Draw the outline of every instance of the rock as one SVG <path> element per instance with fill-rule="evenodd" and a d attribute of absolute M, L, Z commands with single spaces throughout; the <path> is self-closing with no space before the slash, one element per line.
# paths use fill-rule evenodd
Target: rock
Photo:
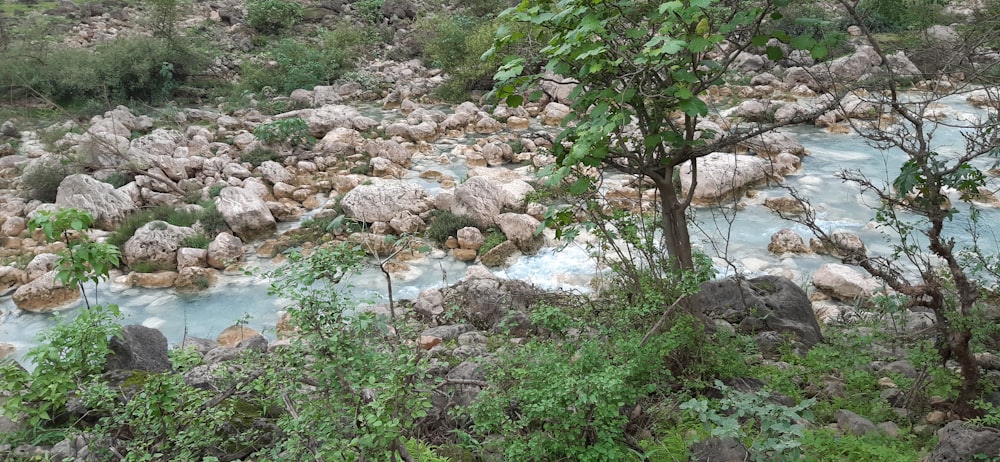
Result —
<path fill-rule="evenodd" d="M 444 314 L 443 297 L 441 289 L 436 288 L 424 289 L 419 293 L 413 307 L 415 312 L 423 317 L 427 320 L 436 320 L 440 316 Z"/>
<path fill-rule="evenodd" d="M 0 226 L 0 237 L 6 236 L 7 237 L 16 237 L 18 236 L 27 229 L 27 224 L 25 218 L 18 216 L 12 216 L 4 220 Z"/>
<path fill-rule="evenodd" d="M 498 267 L 507 266 L 514 256 L 519 254 L 517 247 L 513 242 L 508 240 L 501 243 L 485 252 L 479 257 L 482 264 L 488 267 Z"/>
<path fill-rule="evenodd" d="M 139 267 L 144 266 L 151 270 L 177 270 L 177 250 L 182 247 L 181 243 L 185 238 L 197 234 L 192 228 L 175 226 L 163 221 L 156 220 L 148 223 L 136 230 L 134 234 L 122 247 L 122 256 L 125 263 L 134 270 Z"/>
<path fill-rule="evenodd" d="M 40 277 L 18 288 L 12 296 L 12 300 L 19 309 L 32 312 L 46 312 L 65 307 L 80 298 L 80 289 L 76 286 L 67 286 L 56 280 L 56 271 L 49 271 Z"/>
<path fill-rule="evenodd" d="M 791 253 L 810 253 L 811 249 L 806 245 L 802 237 L 792 229 L 785 228 L 778 231 L 771 236 L 771 241 L 768 247 L 768 251 L 776 254 Z"/>
<path fill-rule="evenodd" d="M 543 109 L 540 115 L 542 122 L 546 125 L 558 126 L 562 124 L 563 120 L 570 114 L 571 110 L 569 106 L 558 102 L 549 102 Z"/>
<path fill-rule="evenodd" d="M 207 255 L 207 261 L 210 266 L 217 269 L 224 269 L 231 265 L 241 261 L 244 254 L 243 242 L 240 238 L 228 233 L 219 233 L 208 246 Z"/>
<path fill-rule="evenodd" d="M 527 214 L 503 213 L 496 218 L 496 223 L 507 238 L 517 246 L 518 250 L 524 254 L 529 255 L 536 253 L 544 244 L 544 238 L 540 233 L 536 233 L 539 229 L 542 223 Z"/>
<path fill-rule="evenodd" d="M 765 199 L 764 206 L 780 214 L 795 215 L 800 215 L 805 213 L 808 209 L 808 205 L 805 203 L 793 197 L 787 196 L 781 197 L 770 197 Z"/>
<path fill-rule="evenodd" d="M 740 146 L 753 152 L 760 156 L 773 157 L 780 153 L 785 152 L 800 156 L 805 154 L 805 149 L 803 145 L 790 136 L 784 133 L 774 131 L 763 134 L 759 136 L 753 137 L 740 144 Z"/>
<path fill-rule="evenodd" d="M 746 448 L 738 439 L 730 437 L 713 437 L 698 442 L 690 446 L 691 456 L 689 462 L 742 461 L 750 460 L 750 455 Z"/>
<path fill-rule="evenodd" d="M 576 80 L 562 77 L 546 69 L 544 78 L 539 85 L 543 92 L 553 101 L 567 105 L 571 104 L 570 95 L 576 87 L 578 83 Z"/>
<path fill-rule="evenodd" d="M 4 342 L 0 342 L 0 360 L 8 356 L 18 349 L 14 345 Z"/>
<path fill-rule="evenodd" d="M 925 461 L 930 462 L 953 462 L 979 460 L 982 456 L 986 456 L 986 460 L 1000 456 L 1000 432 L 991 428 L 976 428 L 961 421 L 951 421 L 936 432 L 938 439 L 938 445 Z"/>
<path fill-rule="evenodd" d="M 842 264 L 830 263 L 823 265 L 814 272 L 812 276 L 813 285 L 819 290 L 824 292 L 839 300 L 846 302 L 867 301 L 881 288 L 880 284 L 872 278 L 863 275 L 851 267 Z"/>
<path fill-rule="evenodd" d="M 258 331 L 241 324 L 235 324 L 223 330 L 216 339 L 220 346 L 229 347 L 235 346 L 242 341 L 253 337 L 262 335 Z"/>
<path fill-rule="evenodd" d="M 433 209 L 432 199 L 427 191 L 421 186 L 412 182 L 400 180 L 377 180 L 370 184 L 365 184 L 355 187 L 344 196 L 340 203 L 346 217 L 369 223 L 380 221 L 388 222 L 394 218 L 406 215 L 418 215 Z"/>
<path fill-rule="evenodd" d="M 840 258 L 863 258 L 866 253 L 866 247 L 860 237 L 854 233 L 837 231 L 829 234 L 829 242 L 825 242 L 815 238 L 810 239 L 810 247 L 818 254 L 827 254 Z"/>
<path fill-rule="evenodd" d="M 203 249 L 186 247 L 183 247 L 177 250 L 177 268 L 181 269 L 189 267 L 203 267 L 207 266 L 207 250 Z"/>
<path fill-rule="evenodd" d="M 54 269 L 58 263 L 61 257 L 57 254 L 53 253 L 41 253 L 33 257 L 29 263 L 25 267 L 25 272 L 28 280 L 33 280 Z"/>
<path fill-rule="evenodd" d="M 856 436 L 860 436 L 877 431 L 876 425 L 869 420 L 851 411 L 842 409 L 835 412 L 834 416 L 840 429 L 844 432 Z"/>
<path fill-rule="evenodd" d="M 382 4 L 379 11 L 385 17 L 393 21 L 402 20 L 411 20 L 416 19 L 417 9 L 411 0 L 385 0 Z"/>
<path fill-rule="evenodd" d="M 277 230 L 277 222 L 263 199 L 244 188 L 230 186 L 222 189 L 216 200 L 217 208 L 234 234 L 247 241 L 252 241 L 272 235 Z"/>
<path fill-rule="evenodd" d="M 127 325 L 122 328 L 121 336 L 112 337 L 108 345 L 111 352 L 107 359 L 106 370 L 135 370 L 153 372 L 162 372 L 172 370 L 172 365 L 168 356 L 168 346 L 166 337 L 158 330 L 138 325 Z"/>
<path fill-rule="evenodd" d="M 473 176 L 456 188 L 451 210 L 455 215 L 467 216 L 471 218 L 484 228 L 494 225 L 496 217 L 500 214 L 503 207 L 508 201 L 508 193 L 497 181 L 481 176 Z"/>
<path fill-rule="evenodd" d="M 797 284 L 786 278 L 775 276 L 763 276 L 748 280 L 738 280 L 730 278 L 716 280 L 703 283 L 701 292 L 692 297 L 692 306 L 697 307 L 710 318 L 721 318 L 734 325 L 741 325 L 749 317 L 764 330 L 769 330 L 791 334 L 805 346 L 810 347 L 822 339 L 821 331 L 807 294 Z"/>
<path fill-rule="evenodd" d="M 476 331 L 475 327 L 470 324 L 455 324 L 451 325 L 444 325 L 427 329 L 422 332 L 420 336 L 426 336 L 439 338 L 445 341 L 456 340 L 461 335 L 465 333 Z"/>
<path fill-rule="evenodd" d="M 377 139 L 375 140 L 368 140 L 361 145 L 361 151 L 366 153 L 372 158 L 384 158 L 401 167 L 408 168 L 411 164 L 412 152 L 395 140 L 389 140 Z"/>
<path fill-rule="evenodd" d="M 700 204 L 710 204 L 733 199 L 746 189 L 765 180 L 769 171 L 769 162 L 760 157 L 725 153 L 712 153 L 697 160 L 698 164 L 697 169 L 698 176 L 693 201 Z M 681 188 L 684 192 L 690 190 L 693 179 L 690 161 L 680 167 Z"/>
<path fill-rule="evenodd" d="M 451 398 L 453 403 L 458 406 L 467 406 L 472 403 L 475 398 L 483 388 L 478 385 L 467 383 L 472 381 L 485 382 L 485 375 L 481 367 L 478 363 L 470 361 L 464 361 L 451 369 L 446 376 L 446 379 L 467 382 L 450 386 L 452 393 Z"/>
<path fill-rule="evenodd" d="M 465 227 L 460 229 L 456 232 L 458 247 L 464 249 L 469 249 L 477 252 L 484 242 L 485 238 L 482 233 L 481 230 L 475 227 Z"/>
<path fill-rule="evenodd" d="M 178 273 L 174 271 L 157 271 L 144 273 L 140 272 L 133 272 L 129 273 L 128 278 L 131 286 L 152 289 L 160 289 L 169 288 L 173 286 L 177 278 Z"/>
<path fill-rule="evenodd" d="M 19 268 L 5 265 L 6 266 L 0 266 L 0 296 L 5 295 L 9 290 L 17 287 L 27 282 L 27 273 Z"/>
<path fill-rule="evenodd" d="M 290 183 L 294 181 L 294 175 L 283 166 L 275 161 L 268 160 L 261 163 L 258 169 L 264 179 L 272 185 L 279 183 Z"/>
<path fill-rule="evenodd" d="M 128 194 L 115 189 L 112 185 L 100 181 L 88 175 L 80 174 L 74 174 L 66 177 L 59 185 L 56 198 L 56 205 L 66 208 L 74 208 L 90 212 L 94 219 L 94 226 L 104 230 L 113 231 L 118 228 L 126 216 L 137 209 L 136 205 Z"/>
<path fill-rule="evenodd" d="M 178 292 L 189 293 L 205 290 L 213 286 L 217 279 L 217 272 L 210 268 L 192 266 L 181 268 L 174 283 L 174 287 Z"/>

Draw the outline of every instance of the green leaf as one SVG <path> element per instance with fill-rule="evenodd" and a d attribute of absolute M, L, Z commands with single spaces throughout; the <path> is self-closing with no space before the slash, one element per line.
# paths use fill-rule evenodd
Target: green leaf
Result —
<path fill-rule="evenodd" d="M 781 48 L 774 46 L 768 46 L 765 50 L 766 56 L 772 61 L 780 61 L 785 56 Z"/>
<path fill-rule="evenodd" d="M 524 100 L 522 96 L 516 94 L 512 94 L 506 98 L 506 104 L 511 107 L 518 107 L 523 104 Z"/>
<path fill-rule="evenodd" d="M 576 180 L 569 188 L 569 194 L 579 195 L 589 190 L 591 183 L 590 179 L 586 177 L 583 177 Z"/>

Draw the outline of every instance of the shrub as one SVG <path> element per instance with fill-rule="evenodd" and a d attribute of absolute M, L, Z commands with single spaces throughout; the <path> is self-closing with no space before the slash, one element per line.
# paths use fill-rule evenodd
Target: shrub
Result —
<path fill-rule="evenodd" d="M 370 25 L 376 25 L 380 23 L 383 17 L 381 10 L 384 0 L 358 0 L 353 3 L 354 9 L 356 7 L 358 16 L 365 22 Z"/>
<path fill-rule="evenodd" d="M 418 19 L 414 25 L 416 42 L 422 51 L 423 60 L 426 64 L 443 69 L 450 77 L 447 83 L 440 91 L 445 93 L 449 100 L 459 100 L 466 98 L 468 90 L 493 88 L 493 76 L 500 64 L 499 58 L 495 57 L 485 60 L 479 59 L 492 45 L 497 25 L 493 22 L 468 16 L 429 15 Z"/>
<path fill-rule="evenodd" d="M 201 249 L 207 249 L 212 240 L 213 239 L 203 232 L 201 232 L 196 234 L 185 237 L 181 242 L 181 246 L 185 247 Z"/>
<path fill-rule="evenodd" d="M 433 214 L 426 232 L 426 237 L 440 246 L 443 246 L 446 240 L 450 237 L 455 236 L 458 230 L 467 227 L 479 227 L 471 217 L 457 215 L 447 210 L 438 210 Z"/>
<path fill-rule="evenodd" d="M 200 204 L 204 207 L 198 217 L 198 221 L 204 233 L 211 234 L 216 234 L 228 229 L 228 225 L 224 217 L 218 209 L 217 204 L 213 201 L 205 201 Z"/>
<path fill-rule="evenodd" d="M 28 164 L 21 176 L 22 184 L 28 188 L 28 194 L 31 199 L 36 199 L 44 202 L 51 203 L 55 201 L 60 183 L 68 176 L 79 171 L 78 167 L 65 159 L 58 159 L 51 158 Z"/>
<path fill-rule="evenodd" d="M 507 240 L 507 236 L 498 229 L 490 227 L 482 245 L 479 250 L 480 254 L 484 254 Z"/>
<path fill-rule="evenodd" d="M 150 209 L 146 209 L 134 212 L 125 218 L 119 228 L 115 231 L 107 238 L 107 242 L 120 248 L 134 235 L 136 230 L 153 221 L 163 221 L 175 226 L 189 227 L 195 224 L 199 220 L 200 214 L 187 210 L 176 209 L 170 206 L 163 205 Z"/>
<path fill-rule="evenodd" d="M 310 135 L 307 123 L 302 118 L 289 118 L 277 120 L 259 125 L 253 132 L 254 136 L 259 140 L 265 143 L 274 144 L 283 144 L 291 146 L 302 146 L 308 148 L 312 146 L 315 142 L 315 138 Z"/>
<path fill-rule="evenodd" d="M 288 38 L 279 41 L 264 50 L 264 61 L 273 61 L 273 65 L 260 62 L 244 64 L 242 73 L 245 85 L 253 91 L 259 91 L 265 87 L 270 87 L 279 92 L 286 94 L 301 88 L 309 89 L 315 86 L 328 84 L 339 77 L 340 73 L 350 67 L 348 56 L 337 44 L 322 39 L 319 44 Z"/>
<path fill-rule="evenodd" d="M 249 163 L 254 167 L 259 167 L 264 161 L 274 161 L 280 159 L 277 153 L 271 150 L 262 148 L 256 148 L 254 149 L 240 154 L 240 160 L 243 162 Z M 219 188 L 220 193 L 222 188 Z"/>
<path fill-rule="evenodd" d="M 264 34 L 277 35 L 299 23 L 303 17 L 302 7 L 299 3 L 285 0 L 253 0 L 246 2 L 248 26 Z"/>

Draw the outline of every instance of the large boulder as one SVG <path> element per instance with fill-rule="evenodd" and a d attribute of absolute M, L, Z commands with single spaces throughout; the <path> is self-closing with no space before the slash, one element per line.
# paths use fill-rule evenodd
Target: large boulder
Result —
<path fill-rule="evenodd" d="M 241 261 L 244 254 L 243 242 L 240 238 L 228 233 L 219 233 L 209 245 L 207 251 L 207 261 L 210 266 L 217 269 L 224 269 L 228 266 Z"/>
<path fill-rule="evenodd" d="M 428 192 L 421 186 L 411 182 L 400 180 L 379 180 L 372 183 L 358 186 L 346 193 L 340 203 L 346 217 L 370 223 L 378 221 L 386 222 L 407 215 L 418 215 L 433 209 L 433 202 Z"/>
<path fill-rule="evenodd" d="M 952 462 L 980 460 L 979 455 L 987 456 L 981 460 L 993 460 L 1000 455 L 1000 432 L 989 428 L 977 428 L 960 421 L 952 421 L 937 431 L 938 445 L 926 460 L 928 462 Z"/>
<path fill-rule="evenodd" d="M 175 226 L 163 221 L 156 220 L 148 223 L 137 229 L 133 236 L 124 245 L 122 251 L 123 258 L 126 264 L 134 270 L 140 267 L 144 266 L 152 270 L 177 270 L 177 250 L 182 247 L 181 242 L 186 238 L 197 233 L 192 228 Z"/>
<path fill-rule="evenodd" d="M 89 212 L 94 218 L 95 227 L 110 231 L 116 230 L 127 215 L 137 209 L 136 205 L 127 193 L 117 190 L 111 185 L 84 174 L 75 174 L 66 177 L 59 185 L 56 198 L 56 205 L 66 208 L 74 208 Z"/>
<path fill-rule="evenodd" d="M 108 345 L 111 352 L 107 357 L 106 370 L 135 370 L 153 372 L 163 372 L 171 370 L 172 366 L 168 354 L 168 343 L 166 337 L 158 330 L 138 325 L 129 325 L 122 327 L 121 336 L 112 337 Z"/>
<path fill-rule="evenodd" d="M 843 264 L 829 263 L 821 266 L 812 274 L 813 285 L 819 290 L 839 300 L 847 302 L 866 301 L 870 300 L 881 287 L 875 279 L 868 277 L 851 267 Z"/>
<path fill-rule="evenodd" d="M 795 339 L 806 347 L 810 347 L 822 339 L 821 331 L 808 296 L 794 281 L 778 276 L 764 276 L 744 281 L 730 278 L 709 281 L 701 285 L 701 292 L 691 297 L 691 306 L 700 308 L 703 313 L 711 318 L 722 319 L 745 330 L 756 331 L 774 331 L 793 335 Z"/>
<path fill-rule="evenodd" d="M 544 243 L 544 238 L 540 233 L 536 233 L 541 224 L 538 220 L 528 215 L 513 213 L 503 213 L 498 216 L 496 220 L 497 224 L 510 241 L 512 241 L 522 253 L 529 255 L 536 253 Z"/>
<path fill-rule="evenodd" d="M 80 298 L 80 289 L 74 285 L 67 286 L 59 281 L 56 277 L 56 271 L 52 270 L 46 273 L 40 277 L 18 288 L 12 296 L 12 300 L 19 309 L 32 312 L 46 312 L 65 307 Z"/>
<path fill-rule="evenodd" d="M 509 194 L 498 181 L 482 176 L 475 176 L 470 178 L 456 188 L 451 210 L 455 215 L 467 216 L 476 221 L 480 226 L 487 227 L 494 225 L 496 217 L 500 214 L 502 209 L 508 202 Z"/>
<path fill-rule="evenodd" d="M 239 187 L 230 186 L 223 189 L 217 199 L 218 209 L 229 227 L 236 235 L 245 240 L 250 241 L 269 236 L 277 230 L 277 223 L 264 200 L 249 190 Z"/>
<path fill-rule="evenodd" d="M 710 204 L 731 199 L 746 189 L 765 180 L 770 169 L 769 162 L 761 157 L 726 153 L 712 153 L 699 159 L 697 166 L 697 184 L 694 190 L 694 202 L 700 204 Z M 694 179 L 690 161 L 681 165 L 680 171 L 681 187 L 683 191 L 688 191 Z"/>

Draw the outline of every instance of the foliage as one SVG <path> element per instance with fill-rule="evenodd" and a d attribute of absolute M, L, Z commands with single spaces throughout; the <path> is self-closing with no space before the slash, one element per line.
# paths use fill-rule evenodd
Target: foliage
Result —
<path fill-rule="evenodd" d="M 185 247 L 201 249 L 207 249 L 209 245 L 212 241 L 212 238 L 202 232 L 189 236 L 185 237 L 181 242 L 181 246 Z"/>
<path fill-rule="evenodd" d="M 381 10 L 384 0 L 357 0 L 352 4 L 357 11 L 358 16 L 368 25 L 376 25 L 380 23 L 383 17 Z"/>
<path fill-rule="evenodd" d="M 479 250 L 482 255 L 504 242 L 508 240 L 506 235 L 498 229 L 492 226 L 484 237 L 483 243 Z"/>
<path fill-rule="evenodd" d="M 692 399 L 680 405 L 680 409 L 686 412 L 689 417 L 700 420 L 713 437 L 734 437 L 745 442 L 754 460 L 795 459 L 800 457 L 801 440 L 807 428 L 801 421 L 813 419 L 811 413 L 807 409 L 816 401 L 812 399 L 804 400 L 795 406 L 789 407 L 773 402 L 767 392 L 742 393 L 717 381 L 714 386 L 724 394 L 723 398 L 712 404 L 707 399 Z"/>
<path fill-rule="evenodd" d="M 443 246 L 446 240 L 450 237 L 455 237 L 458 230 L 467 227 L 478 227 L 478 224 L 472 218 L 462 215 L 457 215 L 447 210 L 438 210 L 433 213 L 426 232 L 426 237 L 439 246 Z"/>
<path fill-rule="evenodd" d="M 272 35 L 278 35 L 299 23 L 303 17 L 302 6 L 297 2 L 285 0 L 248 0 L 246 4 L 248 25 L 255 30 L 262 33 Z"/>
<path fill-rule="evenodd" d="M 935 23 L 940 11 L 946 4 L 948 0 L 863 0 L 857 3 L 857 8 L 861 15 L 863 23 L 868 29 L 874 32 L 900 32 L 912 29 L 923 29 Z"/>
<path fill-rule="evenodd" d="M 56 279 L 65 285 L 78 285 L 82 291 L 84 282 L 96 282 L 108 278 L 110 269 L 118 265 L 120 256 L 117 248 L 110 244 L 91 241 L 84 233 L 93 224 L 93 216 L 88 212 L 64 207 L 54 212 L 38 211 L 28 223 L 30 230 L 40 229 L 49 241 L 62 241 L 68 248 L 58 259 Z"/>
<path fill-rule="evenodd" d="M 62 160 L 53 158 L 32 163 L 25 168 L 20 177 L 22 182 L 28 189 L 28 194 L 31 199 L 36 199 L 48 203 L 55 202 L 59 186 L 64 178 L 79 171 L 79 167 L 68 160 Z"/>
<path fill-rule="evenodd" d="M 497 56 L 484 60 L 479 58 L 490 48 L 498 22 L 489 18 L 442 14 L 432 15 L 419 17 L 414 25 L 413 41 L 420 48 L 422 58 L 426 65 L 441 68 L 449 75 L 448 81 L 438 90 L 438 94 L 449 100 L 465 100 L 469 90 L 482 89 L 489 89 L 493 83 L 492 77 L 501 63 Z"/>
<path fill-rule="evenodd" d="M 919 460 L 925 455 L 920 447 L 921 439 L 912 435 L 888 436 L 881 432 L 871 432 L 861 436 L 857 436 L 849 434 L 841 434 L 827 428 L 807 429 L 801 440 L 803 452 L 809 455 L 810 460 L 815 460 L 819 462 L 829 462 L 849 460 L 859 462 L 905 462 Z"/>
<path fill-rule="evenodd" d="M 135 99 L 149 101 L 169 96 L 172 90 L 189 75 L 199 73 L 206 63 L 202 58 L 177 42 L 148 37 L 121 37 L 99 43 L 93 50 L 73 48 L 61 45 L 16 42 L 5 50 L 0 50 L 0 56 L 7 65 L 0 68 L 0 86 L 29 89 L 32 95 L 39 95 L 61 104 L 90 99 L 113 102 Z"/>
<path fill-rule="evenodd" d="M 391 455 L 405 450 L 404 439 L 414 430 L 416 422 L 425 415 L 430 406 L 430 392 L 434 385 L 427 377 L 428 367 L 426 357 L 403 348 L 397 335 L 413 335 L 402 325 L 369 312 L 356 311 L 343 285 L 356 272 L 364 257 L 364 252 L 349 244 L 318 248 L 309 258 L 297 253 L 289 254 L 289 264 L 274 271 L 271 291 L 293 302 L 289 312 L 299 334 L 266 377 L 279 381 L 285 397 L 295 411 L 281 418 L 278 424 L 286 437 L 273 453 L 282 458 L 334 460 L 352 460 L 361 457 L 388 461 Z M 311 386 L 305 386 L 298 380 L 309 376 Z M 271 390 L 279 387 L 265 384 Z"/>
<path fill-rule="evenodd" d="M 93 379 L 103 371 L 106 355 L 111 352 L 108 348 L 109 338 L 120 331 L 120 327 L 115 321 L 122 316 L 116 306 L 97 305 L 80 311 L 79 315 L 70 322 L 62 322 L 39 335 L 40 342 L 27 353 L 26 358 L 35 366 L 31 373 L 12 362 L 4 363 L 0 368 L 4 378 L 0 383 L 0 390 L 11 395 L 2 404 L 4 413 L 13 419 L 23 416 L 27 425 L 36 428 L 51 425 L 61 425 L 65 419 L 66 404 L 69 398 L 89 388 Z"/>
<path fill-rule="evenodd" d="M 333 40 L 335 35 L 327 33 L 321 36 L 318 43 L 302 39 L 284 38 L 264 49 L 261 62 L 250 61 L 243 66 L 243 84 L 254 92 L 269 87 L 281 93 L 287 94 L 296 89 L 310 89 L 317 85 L 325 85 L 337 79 L 341 73 L 352 67 L 350 50 Z"/>
<path fill-rule="evenodd" d="M 258 147 L 248 151 L 242 152 L 240 155 L 241 162 L 245 162 L 250 164 L 254 167 L 259 167 L 264 161 L 275 161 L 280 159 L 280 156 L 272 150 Z"/>
<path fill-rule="evenodd" d="M 10 396 L 2 402 L 3 412 L 14 420 L 23 417 L 29 428 L 41 428 L 50 424 L 61 425 L 65 418 L 66 404 L 71 397 L 89 388 L 92 379 L 103 371 L 110 336 L 118 334 L 120 328 L 115 321 L 121 316 L 117 306 L 90 305 L 88 300 L 87 305 L 70 323 L 62 322 L 40 334 L 39 345 L 31 349 L 26 357 L 35 367 L 31 373 L 12 362 L 4 363 L 0 368 L 4 378 L 0 383 L 0 392 Z M 52 213 L 38 211 L 29 223 L 31 230 L 40 229 L 49 241 L 62 241 L 68 246 L 58 260 L 57 278 L 65 284 L 82 286 L 88 281 L 98 282 L 108 277 L 110 268 L 118 264 L 118 251 L 107 244 L 92 242 L 82 234 L 94 220 L 89 213 L 73 209 L 62 209 Z"/>
<path fill-rule="evenodd" d="M 184 13 L 185 8 L 188 6 L 185 0 L 147 0 L 150 7 L 150 23 L 154 37 L 165 39 L 169 42 L 174 41 L 177 37 L 177 27 Z"/>
<path fill-rule="evenodd" d="M 659 194 L 665 249 L 677 268 L 694 269 L 686 212 L 694 194 L 681 192 L 674 172 L 681 165 L 713 152 L 726 151 L 728 147 L 775 128 L 768 125 L 717 137 L 695 130 L 699 120 L 708 114 L 708 106 L 700 97 L 713 85 L 721 81 L 738 52 L 720 58 L 709 52 L 726 40 L 738 51 L 753 45 L 763 46 L 773 37 L 799 48 L 810 48 L 815 58 L 825 57 L 828 45 L 809 37 L 793 38 L 785 34 L 764 35 L 760 30 L 761 19 L 771 16 L 782 2 L 741 5 L 737 8 L 726 8 L 720 1 L 704 0 L 669 2 L 589 2 L 574 0 L 546 1 L 523 0 L 517 7 L 505 11 L 502 17 L 529 29 L 500 25 L 494 47 L 483 56 L 492 59 L 506 47 L 535 39 L 548 44 L 539 51 L 545 61 L 544 69 L 579 82 L 572 94 L 573 119 L 552 146 L 558 163 L 544 171 L 555 182 L 574 176 L 570 192 L 578 195 L 596 184 L 590 176 L 577 175 L 576 168 L 600 168 L 608 162 L 622 171 L 650 179 Z M 546 77 L 537 64 L 522 56 L 510 55 L 496 74 L 496 96 L 515 107 L 526 98 L 539 96 L 533 86 Z M 770 46 L 767 55 L 780 59 L 781 48 Z"/>
<path fill-rule="evenodd" d="M 163 205 L 152 208 L 140 210 L 125 217 L 118 229 L 107 238 L 107 243 L 120 248 L 133 236 L 138 229 L 152 221 L 164 221 L 174 226 L 189 227 L 210 214 L 209 209 L 203 208 L 200 212 L 187 209 L 176 209 L 171 206 Z"/>
<path fill-rule="evenodd" d="M 302 146 L 309 149 L 316 141 L 314 137 L 310 134 L 308 126 L 304 120 L 300 118 L 289 118 L 287 119 L 281 119 L 259 125 L 253 131 L 254 137 L 265 143 L 274 144 L 282 144 L 292 146 Z"/>

